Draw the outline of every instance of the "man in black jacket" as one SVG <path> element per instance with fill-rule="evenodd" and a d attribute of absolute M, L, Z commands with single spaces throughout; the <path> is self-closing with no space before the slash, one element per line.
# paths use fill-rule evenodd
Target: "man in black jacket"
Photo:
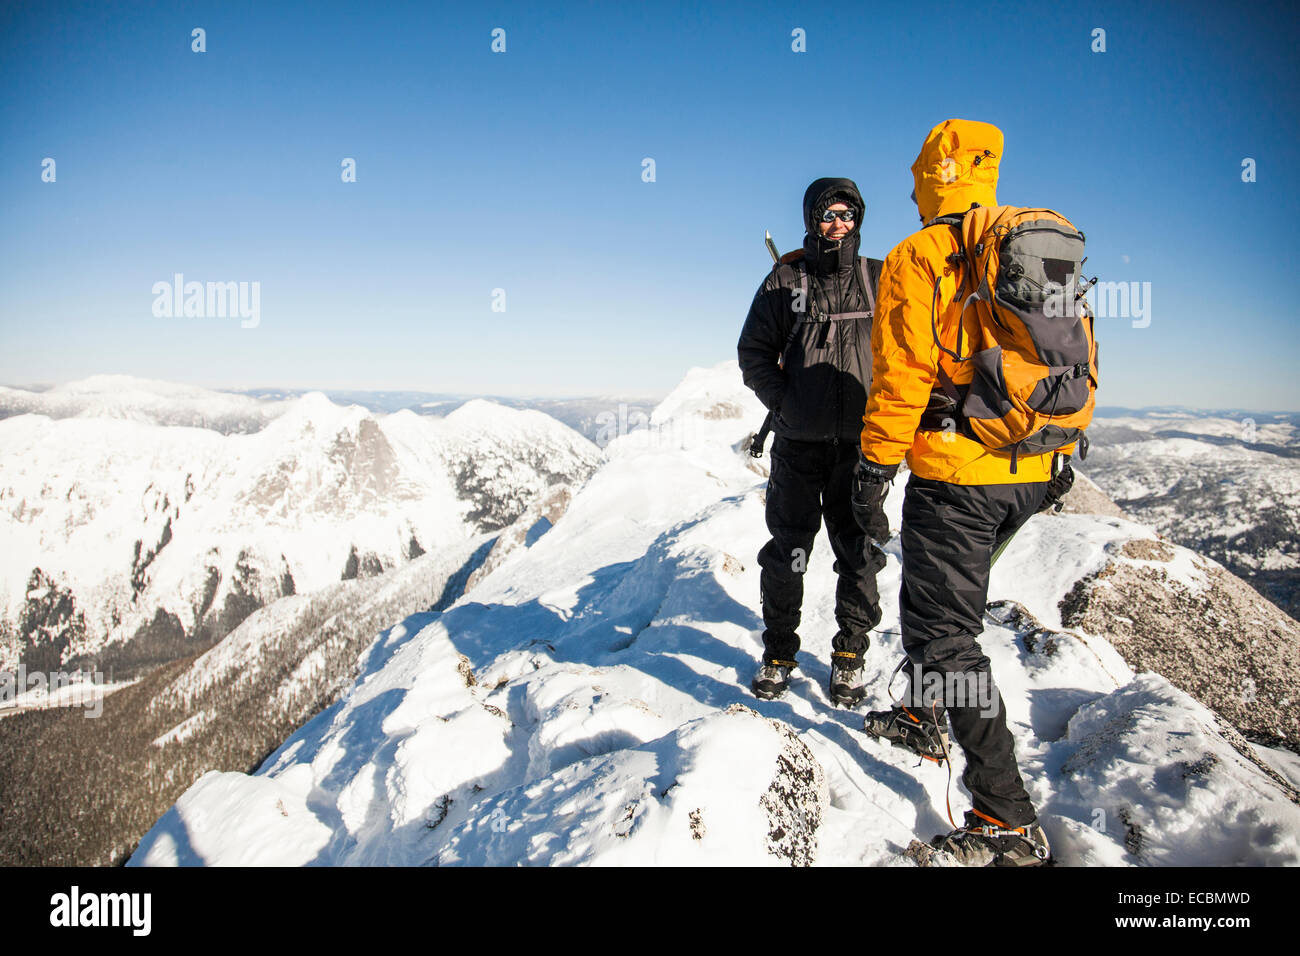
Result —
<path fill-rule="evenodd" d="M 804 570 L 823 516 L 835 558 L 837 633 L 833 639 L 830 697 L 835 703 L 853 707 L 865 696 L 861 672 L 870 632 L 881 619 L 875 575 L 886 561 L 880 547 L 888 538 L 888 523 L 879 507 L 864 533 L 851 508 L 852 483 L 872 367 L 870 328 L 881 261 L 858 257 L 863 199 L 852 180 L 826 177 L 811 184 L 804 197 L 805 238 L 802 251 L 785 256 L 764 281 L 753 300 L 737 348 L 744 382 L 772 412 L 774 438 L 765 517 L 772 539 L 759 551 L 761 603 L 765 625 L 763 662 L 751 685 L 756 695 L 769 700 L 784 693 L 798 653 Z"/>

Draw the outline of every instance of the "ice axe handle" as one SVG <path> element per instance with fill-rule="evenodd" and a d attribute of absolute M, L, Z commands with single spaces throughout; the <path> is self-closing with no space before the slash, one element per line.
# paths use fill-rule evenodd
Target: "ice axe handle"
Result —
<path fill-rule="evenodd" d="M 766 416 L 762 425 L 757 433 L 752 437 L 749 449 L 750 456 L 756 459 L 762 458 L 764 451 L 764 446 L 767 436 L 771 429 L 772 419 L 772 413 L 770 410 Z"/>

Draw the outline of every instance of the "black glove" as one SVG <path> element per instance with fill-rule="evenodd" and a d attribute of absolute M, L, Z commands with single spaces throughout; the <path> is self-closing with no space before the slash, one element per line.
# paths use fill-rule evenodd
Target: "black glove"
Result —
<path fill-rule="evenodd" d="M 876 464 L 865 457 L 860 450 L 858 463 L 855 468 L 851 504 L 855 520 L 864 533 L 871 534 L 876 524 L 874 516 L 878 514 L 888 492 L 889 485 L 899 469 L 897 463 L 887 466 Z"/>
<path fill-rule="evenodd" d="M 1037 512 L 1042 513 L 1048 511 L 1059 512 L 1062 506 L 1061 499 L 1071 490 L 1074 480 L 1074 473 L 1071 465 L 1067 459 L 1063 467 L 1047 484 L 1047 494 Z"/>

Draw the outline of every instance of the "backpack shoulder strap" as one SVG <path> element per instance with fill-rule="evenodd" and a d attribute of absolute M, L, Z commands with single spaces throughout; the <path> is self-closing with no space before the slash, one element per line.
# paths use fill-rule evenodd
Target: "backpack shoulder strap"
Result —
<path fill-rule="evenodd" d="M 954 228 L 958 248 L 958 252 L 947 258 L 955 265 L 964 264 L 966 257 L 965 227 L 970 209 L 967 213 L 939 216 L 926 223 L 924 229 L 936 225 L 944 225 Z"/>
<path fill-rule="evenodd" d="M 799 334 L 809 310 L 808 270 L 802 257 L 792 257 L 788 263 L 784 256 L 781 262 L 774 269 L 789 267 L 793 270 L 798 279 L 800 292 L 800 300 L 804 305 L 804 310 L 795 313 L 795 317 L 790 330 L 782 347 L 777 363 L 784 369 L 787 353 Z"/>
<path fill-rule="evenodd" d="M 788 257 L 782 257 L 780 262 L 774 264 L 772 270 L 778 287 L 785 288 L 787 281 L 798 285 L 801 293 L 806 299 L 808 288 L 808 273 L 805 261 L 800 257 Z"/>
<path fill-rule="evenodd" d="M 985 208 L 973 204 L 966 212 L 936 217 L 926 224 L 924 228 L 936 225 L 945 225 L 953 228 L 958 250 L 945 258 L 959 272 L 963 267 L 973 272 L 974 266 L 967 256 L 967 247 L 966 236 L 972 212 Z M 965 362 L 973 358 L 974 353 L 964 357 L 960 354 L 963 328 L 958 325 L 957 351 L 950 350 L 942 344 L 937 327 L 937 306 L 941 277 L 936 277 L 932 294 L 931 313 L 932 329 L 935 345 L 956 362 Z M 962 278 L 958 285 L 957 295 L 960 296 L 965 286 L 967 276 L 963 273 Z"/>
<path fill-rule="evenodd" d="M 809 279 L 806 261 L 800 256 L 788 259 L 783 257 L 779 268 L 789 268 L 792 272 L 792 279 L 797 281 L 801 301 L 806 305 L 802 313 L 797 311 L 791 337 L 797 332 L 799 326 L 803 321 L 808 311 L 809 293 Z"/>
<path fill-rule="evenodd" d="M 883 263 L 883 261 L 859 256 L 858 262 L 863 292 L 867 302 L 869 312 L 874 316 L 876 308 L 876 290 Z"/>

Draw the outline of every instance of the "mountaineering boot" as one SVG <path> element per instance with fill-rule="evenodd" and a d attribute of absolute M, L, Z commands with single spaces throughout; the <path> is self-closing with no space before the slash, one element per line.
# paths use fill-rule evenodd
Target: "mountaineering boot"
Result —
<path fill-rule="evenodd" d="M 935 849 L 949 854 L 962 864 L 968 866 L 1028 867 L 1054 863 L 1046 836 L 1037 821 L 1015 828 L 1008 827 L 993 818 L 973 810 L 965 813 L 965 826 L 946 835 L 937 835 L 930 843 Z"/>
<path fill-rule="evenodd" d="M 862 656 L 851 652 L 835 651 L 832 655 L 832 666 L 830 675 L 828 696 L 835 705 L 851 708 L 860 703 L 865 696 L 866 690 L 863 675 Z"/>
<path fill-rule="evenodd" d="M 775 699 L 783 695 L 788 688 L 788 680 L 791 670 L 796 666 L 794 662 L 788 661 L 763 662 L 751 683 L 751 687 L 756 696 L 761 699 L 768 700 Z"/>
<path fill-rule="evenodd" d="M 900 705 L 894 705 L 890 710 L 869 712 L 864 719 L 864 730 L 872 736 L 909 751 L 925 759 L 942 764 L 949 750 L 949 739 L 946 727 L 936 723 L 932 716 L 919 709 L 915 713 Z"/>

